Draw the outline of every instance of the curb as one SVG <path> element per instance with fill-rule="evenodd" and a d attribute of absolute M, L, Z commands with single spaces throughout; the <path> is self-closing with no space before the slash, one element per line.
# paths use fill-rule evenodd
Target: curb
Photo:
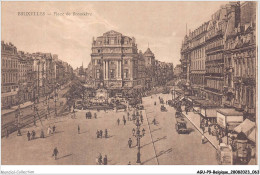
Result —
<path fill-rule="evenodd" d="M 183 114 L 195 127 L 201 134 L 203 134 L 199 127 L 192 122 L 189 118 L 189 117 L 186 116 L 186 114 Z M 213 142 L 210 140 L 212 139 L 210 139 L 205 135 L 204 134 L 205 137 L 213 147 L 217 150 L 218 149 L 217 146 L 215 146 Z"/>

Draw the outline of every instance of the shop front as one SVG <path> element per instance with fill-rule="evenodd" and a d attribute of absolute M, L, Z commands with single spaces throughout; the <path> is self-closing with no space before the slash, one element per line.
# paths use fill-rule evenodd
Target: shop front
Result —
<path fill-rule="evenodd" d="M 201 117 L 202 115 L 201 123 L 205 122 L 209 123 L 206 125 L 215 124 L 217 123 L 217 111 L 219 108 L 219 106 L 214 103 L 210 102 L 212 101 L 206 100 L 195 100 L 201 104 L 200 111 Z"/>

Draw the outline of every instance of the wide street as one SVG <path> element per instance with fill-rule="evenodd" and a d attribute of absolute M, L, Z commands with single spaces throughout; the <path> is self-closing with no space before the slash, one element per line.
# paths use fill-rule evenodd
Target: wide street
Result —
<path fill-rule="evenodd" d="M 137 150 L 136 143 L 136 139 L 132 134 L 132 129 L 136 127 L 132 121 L 127 121 L 125 126 L 122 120 L 124 114 L 127 120 L 127 112 L 122 112 L 110 111 L 104 112 L 90 111 L 97 114 L 97 119 L 86 119 L 85 116 L 86 111 L 77 111 L 76 118 L 72 118 L 70 113 L 59 117 L 53 117 L 42 122 L 38 121 L 36 126 L 31 125 L 22 129 L 22 136 L 16 136 L 16 133 L 10 134 L 8 138 L 2 138 L 2 164 L 17 164 L 38 165 L 43 164 L 56 165 L 91 165 L 96 164 L 96 157 L 101 153 L 103 157 L 107 155 L 109 165 L 127 165 L 130 160 L 132 165 L 136 165 Z M 166 100 L 171 98 L 171 94 L 159 94 L 151 96 L 143 97 L 143 103 L 145 108 L 142 112 L 145 120 L 141 126 L 141 130 L 145 129 L 145 135 L 141 140 L 141 161 L 143 165 L 204 165 L 217 164 L 215 156 L 215 149 L 209 143 L 201 144 L 201 134 L 194 128 L 192 124 L 188 122 L 187 126 L 191 132 L 190 134 L 178 134 L 175 129 L 175 125 L 176 121 L 174 116 L 175 112 L 174 108 L 166 105 L 168 112 L 161 112 L 158 97 L 162 97 Z M 97 130 L 103 130 L 103 134 L 106 128 L 108 131 L 109 138 L 97 138 L 96 135 Z M 36 140 L 27 141 L 26 132 L 36 130 Z M 56 127 L 56 134 L 47 135 L 47 130 L 48 126 L 52 127 L 54 124 Z M 59 152 L 57 161 L 52 156 L 52 152 L 56 146 Z M 128 140 L 130 137 L 133 141 L 133 147 L 128 149 Z M 46 138 L 39 138 L 41 129 L 43 128 Z M 151 124 L 154 118 L 158 121 L 157 125 Z M 78 134 L 78 124 L 80 127 L 80 134 Z M 119 127 L 117 121 L 118 117 L 120 121 Z M 157 105 L 155 107 L 153 102 L 156 101 Z M 129 111 L 131 115 L 133 111 Z"/>

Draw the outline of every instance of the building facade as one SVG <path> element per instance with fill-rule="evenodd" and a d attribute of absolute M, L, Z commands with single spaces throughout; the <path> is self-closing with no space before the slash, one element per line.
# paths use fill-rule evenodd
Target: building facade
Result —
<path fill-rule="evenodd" d="M 256 108 L 256 57 L 256 2 L 246 2 L 241 4 L 240 11 L 240 19 L 237 24 L 231 32 L 227 34 L 226 38 L 225 47 L 225 54 L 224 58 L 225 66 L 224 98 L 224 105 L 230 107 L 234 107 L 238 110 L 243 111 L 246 117 L 253 117 L 255 120 Z M 230 20 L 236 18 L 232 11 L 229 15 Z"/>
<path fill-rule="evenodd" d="M 190 53 L 189 51 L 190 57 L 190 84 L 192 92 L 193 95 L 198 96 L 203 96 L 202 91 L 200 90 L 204 89 L 205 83 L 206 65 L 205 67 L 206 55 L 206 36 L 208 24 L 208 22 L 204 23 L 200 27 L 193 31 L 189 34 L 190 46 Z"/>
<path fill-rule="evenodd" d="M 19 66 L 19 61 L 17 52 L 17 48 L 11 43 L 5 43 L 2 40 L 1 45 L 1 75 L 2 79 L 1 84 L 1 107 L 4 108 L 9 108 L 14 105 L 17 104 L 17 98 L 16 100 L 18 89 L 19 73 L 19 69 L 18 64 Z"/>
<path fill-rule="evenodd" d="M 5 43 L 2 40 L 1 45 L 2 52 L 1 55 L 2 63 L 1 67 L 2 73 L 1 89 L 2 109 L 9 108 L 13 106 L 18 105 L 25 102 L 39 100 L 39 98 L 48 96 L 54 91 L 56 84 L 62 85 L 71 80 L 73 76 L 73 69 L 69 64 L 59 60 L 57 55 L 53 58 L 51 53 L 45 53 L 37 52 L 32 54 L 21 51 L 17 51 L 17 48 L 11 43 Z"/>
<path fill-rule="evenodd" d="M 221 107 L 232 107 L 239 111 L 243 111 L 245 117 L 255 117 L 256 109 L 256 60 L 257 56 L 256 51 L 256 2 L 248 2 L 230 2 L 220 8 L 217 12 L 212 15 L 211 20 L 203 24 L 197 29 L 185 36 L 181 49 L 181 63 L 182 73 L 180 77 L 185 79 L 192 92 L 192 96 L 197 94 L 193 92 L 197 84 L 202 85 L 199 91 L 200 96 L 215 103 Z M 203 80 L 203 74 L 204 73 L 205 77 Z"/>
<path fill-rule="evenodd" d="M 93 38 L 91 59 L 92 65 L 92 71 L 94 80 L 94 87 L 97 88 L 101 87 L 105 87 L 109 89 L 117 89 L 132 88 L 138 84 L 138 57 L 137 46 L 134 38 L 131 38 L 115 31 L 110 31 L 103 34 L 103 36 L 97 37 L 95 41 Z"/>

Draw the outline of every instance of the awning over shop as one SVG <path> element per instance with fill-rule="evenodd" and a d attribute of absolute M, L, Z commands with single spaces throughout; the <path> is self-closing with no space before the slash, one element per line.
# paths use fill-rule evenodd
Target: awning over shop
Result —
<path fill-rule="evenodd" d="M 192 102 L 194 102 L 196 100 L 202 100 L 202 98 L 195 96 L 188 96 L 188 100 Z"/>
<path fill-rule="evenodd" d="M 234 127 L 234 131 L 236 131 L 238 133 L 242 132 L 248 137 L 255 128 L 255 123 L 247 119 L 245 120 L 239 125 L 235 128 Z"/>
<path fill-rule="evenodd" d="M 249 135 L 248 134 L 248 139 L 254 142 L 255 142 L 256 136 L 256 131 L 255 127 Z"/>
<path fill-rule="evenodd" d="M 222 128 L 226 128 L 228 126 L 232 126 L 234 127 L 238 125 L 243 122 L 243 113 L 241 112 L 239 112 L 232 108 L 225 108 L 223 109 L 218 109 L 217 112 L 217 122 Z"/>

